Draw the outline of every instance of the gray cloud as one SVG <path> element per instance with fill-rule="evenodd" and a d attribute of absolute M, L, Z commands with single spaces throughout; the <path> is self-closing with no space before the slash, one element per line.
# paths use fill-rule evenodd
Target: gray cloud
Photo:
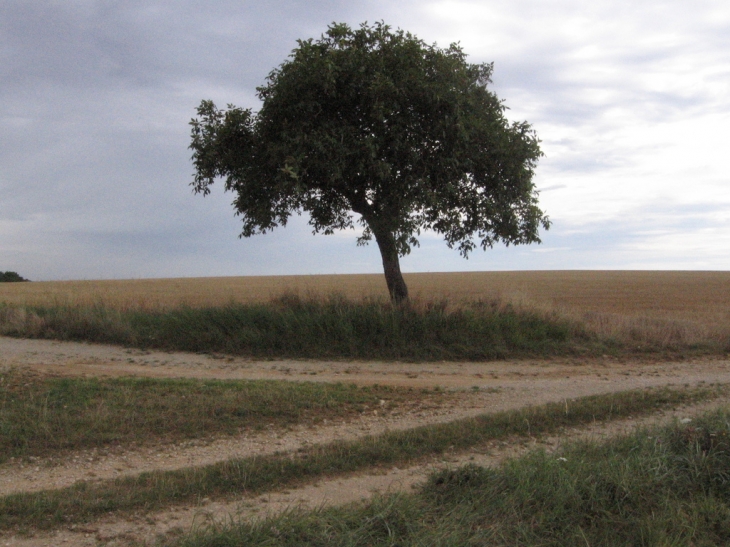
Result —
<path fill-rule="evenodd" d="M 645 159 L 663 150 L 667 143 L 624 142 L 627 119 L 638 128 L 714 113 L 724 117 L 730 110 L 725 90 L 730 73 L 729 17 L 686 17 L 683 3 L 668 3 L 657 20 L 658 2 L 632 16 L 626 1 L 612 26 L 568 0 L 550 6 L 525 0 L 512 6 L 494 3 L 500 22 L 481 30 L 432 16 L 428 4 L 407 0 L 396 4 L 373 0 L 367 2 L 274 0 L 265 4 L 229 0 L 205 5 L 190 1 L 120 1 L 71 0 L 67 2 L 7 0 L 0 5 L 0 201 L 0 270 L 11 269 L 35 279 L 380 271 L 377 248 L 356 248 L 353 235 L 313 238 L 303 218 L 270 235 L 238 241 L 239 221 L 232 216 L 231 196 L 217 192 L 205 199 L 191 196 L 188 122 L 202 98 L 256 108 L 255 89 L 296 45 L 296 38 L 318 37 L 332 20 L 358 24 L 382 19 L 443 45 L 462 38 L 473 62 L 495 61 L 495 90 L 506 99 L 510 117 L 530 120 L 538 130 L 548 155 L 538 169 L 538 182 L 555 205 L 575 199 L 575 179 L 643 169 Z M 496 249 L 465 262 L 436 238 L 429 238 L 404 261 L 404 270 L 434 270 L 521 267 L 617 267 L 634 262 L 625 249 L 651 240 L 639 223 L 585 224 L 579 233 L 559 210 L 550 212 L 556 226 L 545 236 L 545 253 L 533 253 L 530 248 Z M 721 221 L 726 205 L 711 209 L 638 204 L 654 232 L 694 233 L 698 230 L 729 230 Z M 581 39 L 584 28 L 555 30 L 555 20 L 578 13 L 596 33 Z M 727 170 L 711 173 L 715 183 L 730 179 Z M 613 3 L 599 3 L 599 15 L 611 12 Z M 486 38 L 491 47 L 468 49 Z M 610 34 L 623 25 L 628 30 L 620 36 Z M 730 266 L 712 254 L 712 264 Z M 695 9 L 710 12 L 711 1 Z M 636 215 L 629 203 L 623 215 Z M 657 251 L 660 265 L 667 251 Z"/>
<path fill-rule="evenodd" d="M 203 8 L 195 1 L 126 1 L 106 2 L 88 1 L 66 2 L 39 1 L 31 3 L 13 0 L 4 3 L 0 12 L 5 56 L 2 75 L 19 88 L 43 82 L 85 90 L 129 86 L 136 88 L 165 87 L 181 82 L 211 78 L 219 85 L 222 80 L 239 87 L 254 84 L 272 67 L 272 60 L 279 59 L 295 46 L 294 38 L 309 27 L 319 27 L 329 11 L 336 11 L 347 16 L 346 2 L 328 1 L 315 3 L 280 0 L 260 5 L 229 1 L 216 2 Z"/>

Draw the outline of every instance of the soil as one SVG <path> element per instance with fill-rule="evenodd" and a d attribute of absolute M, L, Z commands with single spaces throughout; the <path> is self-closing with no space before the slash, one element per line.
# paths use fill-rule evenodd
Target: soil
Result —
<path fill-rule="evenodd" d="M 118 447 L 104 451 L 79 451 L 54 460 L 12 461 L 0 466 L 0 495 L 68 486 L 80 480 L 100 480 L 157 469 L 173 469 L 250 455 L 294 450 L 307 445 L 457 419 L 463 417 L 594 394 L 655 386 L 730 383 L 730 360 L 726 358 L 702 358 L 667 362 L 609 358 L 580 358 L 485 362 L 447 362 L 425 363 L 292 360 L 258 361 L 230 356 L 159 352 L 80 343 L 0 338 L 0 368 L 13 367 L 42 374 L 78 376 L 124 376 L 262 379 L 278 379 L 445 388 L 459 394 L 446 405 L 413 406 L 407 409 L 389 408 L 386 404 L 378 410 L 352 419 L 317 425 L 265 430 L 243 436 L 147 447 Z M 638 420 L 625 420 L 573 430 L 559 437 L 501 442 L 463 453 L 452 454 L 406 469 L 396 468 L 359 473 L 292 490 L 230 500 L 201 500 L 198 505 L 124 518 L 113 515 L 91 524 L 29 536 L 0 535 L 0 545 L 18 546 L 65 545 L 126 545 L 132 542 L 154 542 L 159 535 L 178 534 L 209 522 L 223 522 L 233 517 L 256 518 L 294 507 L 312 507 L 356 501 L 380 492 L 410 489 L 435 468 L 471 462 L 489 466 L 538 445 L 553 450 L 568 438 L 612 435 L 646 423 L 673 416 L 687 417 L 714 405 L 724 404 L 724 400 L 679 409 Z"/>

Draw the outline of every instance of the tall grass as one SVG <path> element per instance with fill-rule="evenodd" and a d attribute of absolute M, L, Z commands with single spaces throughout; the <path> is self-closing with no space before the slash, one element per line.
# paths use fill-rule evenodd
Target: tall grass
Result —
<path fill-rule="evenodd" d="M 578 324 L 556 316 L 518 308 L 497 302 L 478 302 L 453 307 L 444 302 L 414 302 L 406 306 L 395 306 L 379 300 L 351 301 L 339 296 L 304 299 L 289 294 L 265 304 L 233 304 L 212 308 L 183 307 L 169 310 L 116 310 L 101 306 L 78 307 L 66 306 L 26 308 L 0 308 L 0 332 L 7 335 L 114 343 L 140 347 L 201 352 L 215 352 L 262 357 L 342 358 L 435 360 L 485 360 L 517 355 L 543 355 L 581 353 L 587 351 L 606 351 L 608 346 L 589 334 Z"/>
<path fill-rule="evenodd" d="M 707 415 L 694 422 L 638 431 L 632 435 L 601 443 L 589 442 L 574 443 L 555 455 L 538 450 L 493 470 L 470 465 L 433 474 L 417 493 L 379 497 L 367 503 L 316 511 L 291 511 L 280 516 L 256 522 L 220 526 L 201 530 L 181 540 L 167 543 L 186 547 L 287 546 L 456 546 L 469 545 L 569 547 L 692 546 L 730 545 L 730 413 L 728 409 Z"/>

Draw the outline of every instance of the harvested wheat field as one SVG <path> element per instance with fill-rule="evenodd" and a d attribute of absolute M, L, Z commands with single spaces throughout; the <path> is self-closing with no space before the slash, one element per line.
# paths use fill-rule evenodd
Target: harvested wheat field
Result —
<path fill-rule="evenodd" d="M 413 298 L 423 300 L 448 300 L 453 302 L 498 299 L 529 305 L 581 312 L 601 312 L 628 315 L 649 315 L 666 318 L 691 319 L 711 323 L 730 320 L 730 272 L 664 271 L 518 271 L 514 272 L 477 272 L 413 273 L 404 275 Z M 337 293 L 352 299 L 388 297 L 382 274 L 354 275 L 268 276 L 44 282 L 0 284 L 0 302 L 13 305 L 100 304 L 119 308 L 140 307 L 173 307 L 183 304 L 195 307 L 223 305 L 232 302 L 264 302 L 285 294 L 319 297 Z"/>
<path fill-rule="evenodd" d="M 371 360 L 261 359 L 215 353 L 198 354 L 74 342 L 0 337 L 0 448 L 0 545 L 30 547 L 50 545 L 180 545 L 195 530 L 218 530 L 223 523 L 258 521 L 286 510 L 366 502 L 376 493 L 410 492 L 437 470 L 469 463 L 492 467 L 537 447 L 553 453 L 574 439 L 608 439 L 646 425 L 678 418 L 687 422 L 700 412 L 727 406 L 730 389 L 730 359 L 724 354 L 687 357 L 578 356 L 471 362 L 400 362 Z M 730 317 L 730 274 L 723 272 L 497 272 L 409 275 L 406 279 L 415 298 L 457 301 L 492 299 L 594 322 L 594 328 L 694 329 L 695 334 L 725 327 Z M 286 292 L 316 297 L 338 292 L 352 298 L 385 297 L 381 275 L 26 283 L 0 286 L 0 300 L 11 306 L 100 303 L 121 308 L 203 306 L 271 299 Z"/>
<path fill-rule="evenodd" d="M 494 301 L 520 309 L 576 321 L 600 336 L 662 345 L 677 342 L 687 346 L 709 340 L 724 342 L 730 337 L 730 272 L 674 271 L 517 271 L 499 272 L 412 273 L 405 276 L 413 301 L 423 303 L 444 301 L 453 307 L 477 301 Z M 227 305 L 233 303 L 266 303 L 285 294 L 314 299 L 338 295 L 355 301 L 374 298 L 386 301 L 387 295 L 384 278 L 379 274 L 357 275 L 272 276 L 44 282 L 0 284 L 0 302 L 12 306 L 99 306 L 120 310 L 165 310 L 185 305 L 195 308 Z"/>

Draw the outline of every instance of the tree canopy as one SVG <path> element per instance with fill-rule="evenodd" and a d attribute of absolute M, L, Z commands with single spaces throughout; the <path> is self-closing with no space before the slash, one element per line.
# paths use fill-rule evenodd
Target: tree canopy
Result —
<path fill-rule="evenodd" d="M 25 282 L 30 281 L 20 276 L 17 272 L 11 271 L 6 271 L 4 272 L 0 271 L 0 282 Z"/>
<path fill-rule="evenodd" d="M 398 303 L 409 295 L 400 270 L 399 258 L 409 253 L 424 229 L 443 235 L 447 245 L 465 256 L 478 247 L 488 249 L 499 241 L 508 245 L 539 242 L 539 227 L 548 228 L 550 223 L 539 207 L 533 177 L 541 153 L 538 138 L 528 122 L 508 122 L 503 102 L 489 88 L 493 64 L 470 64 L 458 43 L 443 49 L 428 44 L 409 33 L 378 23 L 353 29 L 344 24 L 332 24 L 320 39 L 300 40 L 288 59 L 269 74 L 264 85 L 256 89 L 263 104 L 258 112 L 229 105 L 221 110 L 211 101 L 202 101 L 191 124 L 192 158 L 196 171 L 192 185 L 196 193 L 207 194 L 216 178 L 225 178 L 225 189 L 235 194 L 234 207 L 243 222 L 242 238 L 284 226 L 292 213 L 308 212 L 313 232 L 328 234 L 360 224 L 364 231 L 357 241 L 361 246 L 376 238 L 391 298 Z"/>

